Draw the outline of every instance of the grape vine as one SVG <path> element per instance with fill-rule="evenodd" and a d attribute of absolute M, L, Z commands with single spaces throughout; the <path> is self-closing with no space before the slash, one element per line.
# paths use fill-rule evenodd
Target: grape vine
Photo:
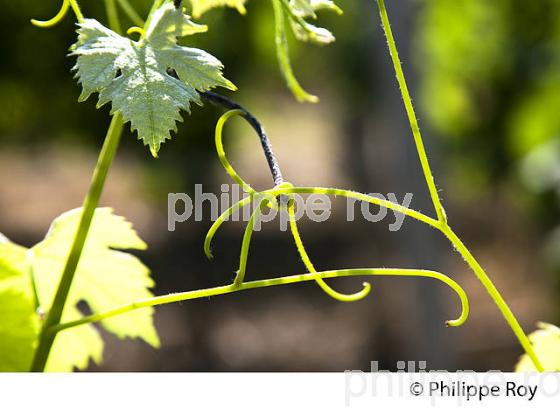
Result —
<path fill-rule="evenodd" d="M 82 209 L 71 213 L 73 223 L 57 221 L 42 243 L 30 249 L 21 248 L 0 238 L 0 280 L 5 264 L 10 272 L 22 272 L 30 277 L 37 313 L 38 331 L 29 330 L 37 342 L 33 352 L 31 371 L 45 371 L 58 336 L 84 329 L 93 329 L 86 326 L 98 321 L 121 337 L 141 337 L 156 347 L 159 342 L 152 323 L 151 308 L 160 305 L 253 289 L 313 281 L 330 297 L 343 302 L 357 301 L 371 294 L 371 283 L 363 282 L 363 288 L 353 294 L 343 294 L 332 288 L 325 280 L 342 277 L 396 276 L 434 279 L 448 286 L 458 296 L 461 306 L 460 316 L 445 323 L 452 327 L 464 324 L 470 311 L 466 291 L 447 275 L 432 270 L 389 268 L 364 268 L 317 271 L 305 246 L 296 222 L 294 194 L 321 194 L 351 198 L 404 214 L 438 231 L 445 236 L 478 278 L 503 315 L 536 370 L 545 370 L 532 344 L 509 307 L 485 271 L 450 226 L 439 196 L 399 57 L 384 0 L 376 0 L 391 60 L 436 218 L 392 202 L 349 190 L 326 187 L 300 187 L 285 181 L 268 136 L 255 115 L 229 98 L 210 90 L 218 86 L 235 90 L 233 83 L 222 76 L 222 63 L 206 51 L 177 45 L 177 38 L 207 31 L 207 27 L 193 22 L 184 12 L 182 0 L 155 0 L 145 22 L 127 0 L 105 0 L 109 27 L 84 16 L 77 0 L 63 0 L 60 11 L 47 21 L 31 20 L 37 27 L 52 27 L 72 11 L 78 23 L 78 39 L 70 51 L 77 60 L 75 70 L 82 89 L 80 100 L 86 100 L 93 92 L 99 95 L 99 106 L 111 102 L 112 118 Z M 218 120 L 215 132 L 216 155 L 230 178 L 241 186 L 247 196 L 230 207 L 211 225 L 204 242 L 204 251 L 210 260 L 213 237 L 233 213 L 247 206 L 256 204 L 243 234 L 236 277 L 229 285 L 153 297 L 147 289 L 152 285 L 146 269 L 140 269 L 133 258 L 141 284 L 134 293 L 144 296 L 130 303 L 118 300 L 120 305 L 109 307 L 95 302 L 95 296 L 75 295 L 76 284 L 83 275 L 84 260 L 110 252 L 107 248 L 126 249 L 144 249 L 145 245 L 125 222 L 118 218 L 122 225 L 118 243 L 112 243 L 96 233 L 115 216 L 97 205 L 120 141 L 124 125 L 128 123 L 155 155 L 181 119 L 180 111 L 189 111 L 190 103 L 201 104 L 208 102 L 227 110 Z M 282 276 L 272 279 L 247 281 L 246 276 L 255 219 L 269 206 L 287 214 L 294 244 L 306 270 L 303 274 Z M 298 101 L 317 102 L 317 97 L 306 92 L 295 78 L 289 59 L 285 25 L 290 25 L 297 39 L 321 45 L 335 41 L 332 32 L 309 23 L 308 19 L 317 19 L 317 10 L 326 9 L 341 15 L 341 10 L 331 0 L 271 0 L 275 19 L 275 39 L 279 64 L 288 86 Z M 228 120 L 238 116 L 248 122 L 259 138 L 274 184 L 269 190 L 257 191 L 236 172 L 227 157 L 222 140 L 224 128 Z M 48 293 L 36 274 L 44 268 L 39 262 L 39 251 L 50 248 L 44 244 L 55 244 L 57 252 L 68 255 L 60 266 L 61 277 Z M 92 315 L 67 317 L 70 302 L 91 296 Z M 147 312 L 143 317 L 134 316 L 143 323 L 136 331 L 115 320 L 122 315 L 136 314 L 140 311 Z M 136 41 L 123 35 L 118 12 L 123 11 L 135 25 L 125 32 L 140 38 Z M 244 12 L 244 1 L 221 2 Z M 194 0 L 195 17 L 206 10 Z M 85 352 L 85 359 L 98 356 L 100 346 L 96 343 L 96 353 Z M 123 267 L 123 273 L 130 273 L 130 267 Z M 64 232 L 55 239 L 53 232 Z"/>

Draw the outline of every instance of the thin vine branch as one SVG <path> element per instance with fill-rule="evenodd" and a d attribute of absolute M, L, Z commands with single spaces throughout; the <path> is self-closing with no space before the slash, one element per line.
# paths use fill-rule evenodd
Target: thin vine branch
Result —
<path fill-rule="evenodd" d="M 121 115 L 117 113 L 113 117 L 92 178 L 89 190 L 83 202 L 81 218 L 58 286 L 51 306 L 48 312 L 39 337 L 39 343 L 34 356 L 31 371 L 38 372 L 44 370 L 50 351 L 54 342 L 54 335 L 48 330 L 56 326 L 60 323 L 66 302 L 85 243 L 93 217 L 99 201 L 108 172 L 118 147 L 123 128 L 123 120 Z"/>
<path fill-rule="evenodd" d="M 421 164 L 423 172 L 438 219 L 443 222 L 446 221 L 446 215 L 440 200 L 426 153 L 418 122 L 414 109 L 398 53 L 385 5 L 384 0 L 377 0 L 381 17 L 382 25 L 384 31 L 397 80 L 413 135 L 417 151 Z"/>
<path fill-rule="evenodd" d="M 400 213 L 419 221 L 439 230 L 441 230 L 441 226 L 440 222 L 418 211 L 404 207 L 400 204 L 361 193 L 343 189 L 323 187 L 277 187 L 272 189 L 267 190 L 257 193 L 265 199 L 274 197 L 280 195 L 286 195 L 294 193 L 305 194 L 320 194 L 336 196 L 341 196 L 365 202 Z M 213 239 L 217 231 L 224 222 L 235 212 L 253 201 L 253 197 L 247 197 L 234 204 L 220 215 L 212 225 L 207 233 L 204 244 L 204 249 L 207 256 L 212 259 L 211 244 Z"/>
<path fill-rule="evenodd" d="M 538 371 L 543 372 L 544 368 L 534 350 L 532 345 L 515 316 L 485 271 L 459 238 L 448 225 L 446 214 L 440 201 L 419 128 L 417 119 L 402 68 L 393 34 L 390 25 L 389 19 L 384 0 L 377 0 L 382 25 L 387 41 L 391 58 L 409 121 L 413 134 L 417 150 L 421 163 L 423 172 L 438 218 L 439 225 L 437 227 L 449 240 L 455 248 L 463 257 L 487 291 L 499 309 Z"/>
<path fill-rule="evenodd" d="M 451 228 L 446 225 L 442 229 L 443 234 L 447 237 L 469 266 L 483 285 L 501 312 L 504 318 L 509 325 L 525 351 L 539 372 L 543 372 L 544 368 L 531 343 L 520 324 L 505 300 L 485 271 L 465 245 Z"/>
<path fill-rule="evenodd" d="M 456 319 L 446 321 L 446 325 L 455 327 L 464 324 L 469 315 L 469 308 L 468 297 L 459 284 L 447 276 L 435 271 L 415 269 L 378 269 L 359 268 L 353 269 L 334 270 L 287 276 L 269 279 L 245 282 L 238 285 L 234 284 L 199 290 L 190 291 L 172 294 L 142 300 L 100 313 L 91 315 L 78 320 L 61 324 L 51 329 L 51 333 L 55 334 L 61 331 L 82 325 L 97 322 L 138 309 L 179 302 L 188 300 L 204 298 L 232 293 L 245 290 L 292 284 L 322 279 L 361 276 L 398 276 L 431 278 L 442 282 L 450 287 L 459 297 L 461 304 L 461 315 Z"/>

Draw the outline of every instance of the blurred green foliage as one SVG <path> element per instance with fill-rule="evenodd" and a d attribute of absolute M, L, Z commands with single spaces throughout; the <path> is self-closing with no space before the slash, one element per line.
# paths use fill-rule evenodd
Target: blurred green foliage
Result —
<path fill-rule="evenodd" d="M 540 0 L 525 2 L 514 0 L 431 0 L 423 2 L 417 25 L 417 61 L 421 71 L 421 105 L 429 124 L 455 152 L 450 165 L 457 184 L 463 186 L 478 184 L 478 193 L 490 190 L 504 183 L 512 184 L 516 197 L 540 217 L 545 234 L 560 216 L 560 0 Z"/>
<path fill-rule="evenodd" d="M 422 101 L 431 124 L 443 135 L 459 139 L 484 133 L 484 127 L 495 127 L 501 120 L 504 148 L 509 155 L 518 159 L 540 144 L 556 137 L 560 130 L 560 30 L 560 0 L 541 0 L 530 2 L 521 2 L 513 0 L 497 0 L 490 2 L 479 0 L 459 0 L 455 1 L 435 0 L 426 3 L 419 18 L 418 27 L 419 49 L 423 91 Z"/>

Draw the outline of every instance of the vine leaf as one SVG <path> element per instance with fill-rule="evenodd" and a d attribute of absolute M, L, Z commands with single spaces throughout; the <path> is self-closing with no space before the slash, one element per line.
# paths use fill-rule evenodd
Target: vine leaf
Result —
<path fill-rule="evenodd" d="M 176 121 L 182 121 L 180 109 L 190 112 L 190 103 L 203 104 L 198 93 L 220 86 L 235 90 L 235 85 L 222 76 L 223 63 L 203 50 L 176 45 L 178 37 L 204 32 L 208 27 L 194 23 L 180 10 L 176 9 L 172 3 L 167 2 L 155 11 L 149 19 L 144 35 L 138 42 L 124 37 L 107 28 L 94 19 L 86 19 L 79 25 L 77 42 L 71 47 L 71 55 L 77 56 L 76 76 L 83 89 L 79 101 L 84 101 L 94 92 L 99 93 L 98 108 L 111 101 L 113 114 L 119 112 L 126 122 L 131 121 L 131 127 L 150 149 L 152 155 L 156 156 L 162 143 L 171 138 L 170 131 L 176 131 Z M 170 74 L 169 70 L 176 71 L 178 78 Z"/>
<path fill-rule="evenodd" d="M 29 279 L 26 273 L 26 249 L 10 242 L 0 235 L 0 317 L 2 321 L 0 328 L 0 372 L 27 371 L 31 362 L 39 327 L 34 310 L 32 295 L 29 286 Z"/>
<path fill-rule="evenodd" d="M 0 243 L 0 315 L 10 326 L 2 326 L 0 333 L 0 369 L 19 370 L 28 370 L 40 328 L 39 318 L 35 312 L 31 276 L 34 281 L 37 297 L 43 310 L 47 310 L 52 303 L 69 250 L 81 216 L 81 208 L 64 213 L 54 220 L 44 240 L 30 249 L 23 248 L 8 242 Z M 95 213 L 63 314 L 62 323 L 83 318 L 77 306 L 81 302 L 86 302 L 90 310 L 96 313 L 126 304 L 133 300 L 154 297 L 149 290 L 154 284 L 147 267 L 136 257 L 121 250 L 127 249 L 142 250 L 147 246 L 138 236 L 128 221 L 114 214 L 110 208 L 98 208 Z M 97 363 L 101 363 L 104 343 L 95 327 L 89 324 L 65 330 L 57 335 L 46 367 L 47 371 L 70 371 L 74 368 L 85 369 L 91 359 Z M 100 322 L 105 329 L 120 338 L 141 338 L 153 347 L 159 347 L 159 339 L 153 323 L 154 308 L 147 308 L 110 318 Z M 5 351 L 18 359 L 3 358 Z M 10 349 L 20 349 L 12 354 Z"/>
<path fill-rule="evenodd" d="M 148 298 L 154 296 L 148 289 L 154 286 L 147 267 L 134 256 L 116 249 L 146 249 L 146 245 L 138 236 L 129 222 L 113 213 L 110 208 L 98 208 L 94 216 L 92 223 L 67 301 L 69 307 L 63 314 L 63 322 L 79 319 L 81 315 L 74 307 L 79 301 L 85 301 L 93 312 L 98 313 L 127 303 L 133 300 Z M 50 306 L 60 278 L 69 250 L 71 241 L 78 226 L 81 215 L 81 209 L 76 209 L 66 213 L 55 219 L 45 239 L 32 248 L 33 254 L 33 267 L 39 293 L 40 300 Z M 153 324 L 153 308 L 149 308 L 105 320 L 100 323 L 107 330 L 121 338 L 128 337 L 140 337 L 154 347 L 159 347 L 159 340 Z M 89 332 L 79 328 L 62 332 L 55 342 L 55 349 L 63 345 L 72 346 L 71 338 L 77 338 L 77 332 L 82 332 L 80 337 L 94 359 L 100 359 L 100 340 L 90 332 L 95 329 L 89 325 Z M 52 364 L 49 359 L 48 368 Z"/>
<path fill-rule="evenodd" d="M 84 370 L 88 367 L 90 360 L 99 365 L 102 361 L 104 343 L 98 331 L 91 325 L 80 326 L 70 330 L 66 330 L 57 335 L 50 354 L 45 370 L 48 372 L 70 372 L 75 368 L 80 370 Z M 68 306 L 65 310 L 63 317 L 63 321 L 70 321 L 82 318 L 81 312 L 73 306 Z"/>
<path fill-rule="evenodd" d="M 529 339 L 533 345 L 535 352 L 543 365 L 545 371 L 560 371 L 560 328 L 554 325 L 542 322 L 538 323 L 539 329 L 529 335 Z M 520 359 L 515 370 L 517 372 L 532 372 L 536 371 L 535 366 L 527 354 L 524 354 Z"/>
<path fill-rule="evenodd" d="M 244 15 L 246 14 L 246 10 L 245 6 L 246 0 L 190 0 L 192 7 L 192 14 L 194 18 L 198 18 L 211 9 L 219 7 L 226 7 L 235 8 L 240 14 Z"/>

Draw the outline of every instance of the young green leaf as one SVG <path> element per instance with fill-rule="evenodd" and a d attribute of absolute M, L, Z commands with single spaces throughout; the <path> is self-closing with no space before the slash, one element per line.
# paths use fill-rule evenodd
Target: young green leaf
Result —
<path fill-rule="evenodd" d="M 0 317 L 2 322 L 0 326 L 0 372 L 28 371 L 32 358 L 39 327 L 38 319 L 35 313 L 26 260 L 26 249 L 16 245 L 6 240 L 0 240 Z"/>
<path fill-rule="evenodd" d="M 293 18 L 293 16 L 290 20 L 292 30 L 296 38 L 301 41 L 315 43 L 313 44 L 322 45 L 329 44 L 335 41 L 335 38 L 332 33 L 328 30 L 324 28 L 318 27 L 309 23 L 301 18 Z"/>
<path fill-rule="evenodd" d="M 190 0 L 192 7 L 192 14 L 194 18 L 198 18 L 211 9 L 219 7 L 228 7 L 237 9 L 238 12 L 243 15 L 246 14 L 245 4 L 247 0 Z"/>
<path fill-rule="evenodd" d="M 84 370 L 87 368 L 91 360 L 98 365 L 102 362 L 104 343 L 98 331 L 92 325 L 86 325 L 63 331 L 57 335 L 46 366 L 45 371 L 50 372 L 70 372 L 75 369 Z M 63 318 L 66 322 L 81 319 L 83 315 L 73 306 L 66 306 Z"/>
<path fill-rule="evenodd" d="M 141 263 L 139 259 L 130 254 L 122 252 L 116 249 L 146 249 L 146 245 L 138 236 L 130 224 L 124 218 L 114 215 L 110 208 L 98 208 L 95 213 L 68 299 L 68 306 L 74 306 L 81 301 L 86 301 L 93 312 L 101 312 L 137 300 L 154 296 L 148 289 L 154 286 L 147 267 Z M 77 228 L 81 214 L 81 209 L 76 209 L 59 216 L 53 223 L 45 239 L 32 248 L 34 257 L 32 262 L 40 298 L 48 306 L 50 305 L 60 278 L 58 273 L 62 272 L 74 233 Z M 101 322 L 102 326 L 119 337 L 140 337 L 154 347 L 159 347 L 159 340 L 153 324 L 153 309 L 149 308 L 136 311 L 129 314 L 108 319 Z M 76 310 L 71 308 L 63 313 L 63 322 L 78 319 Z M 99 347 L 92 335 L 83 335 L 91 340 L 91 346 Z M 60 339 L 65 338 L 65 333 L 71 334 L 73 329 L 59 334 Z"/>
<path fill-rule="evenodd" d="M 9 287 L 4 284 L 0 283 L 0 317 L 2 321 L 0 328 L 0 372 L 15 372 L 28 371 L 32 358 L 39 326 L 33 307 L 31 299 L 23 286 L 22 281 L 17 284 L 12 283 Z"/>
<path fill-rule="evenodd" d="M 289 0 L 291 1 L 284 0 L 285 7 L 288 12 L 293 33 L 299 41 L 311 42 L 315 44 L 322 45 L 328 44 L 335 41 L 334 35 L 328 30 L 309 23 L 306 18 L 317 19 L 316 12 L 320 10 L 328 10 L 333 11 L 338 14 L 342 14 L 342 10 L 333 2 L 329 0 Z"/>
<path fill-rule="evenodd" d="M 43 241 L 28 249 L 6 242 L 0 243 L 0 316 L 4 322 L 0 328 L 0 370 L 24 371 L 29 369 L 39 330 L 39 319 L 35 308 L 33 293 L 35 288 L 37 302 L 45 311 L 50 307 L 81 215 L 81 209 L 74 209 L 56 218 Z M 147 246 L 138 236 L 129 222 L 113 213 L 110 208 L 98 208 L 95 213 L 89 233 L 63 315 L 62 323 L 77 320 L 83 317 L 76 305 L 84 300 L 95 314 L 136 300 L 154 297 L 149 290 L 154 284 L 147 267 L 136 257 L 121 250 L 128 249 L 144 250 Z M 46 367 L 46 371 L 70 371 L 74 368 L 85 369 L 91 359 L 97 363 L 101 362 L 104 344 L 95 327 L 89 324 L 65 330 L 57 335 Z M 121 338 L 138 337 L 155 347 L 159 347 L 159 339 L 153 323 L 153 308 L 146 308 L 104 320 L 100 323 L 106 330 Z"/>
<path fill-rule="evenodd" d="M 72 48 L 71 54 L 77 57 L 76 71 L 78 80 L 83 89 L 80 101 L 86 100 L 93 92 L 99 93 L 98 108 L 111 101 L 113 113 L 120 112 L 125 120 L 131 122 L 131 127 L 156 156 L 162 143 L 169 139 L 171 130 L 176 131 L 176 122 L 181 120 L 180 109 L 190 112 L 191 101 L 201 106 L 200 92 L 219 86 L 235 90 L 235 85 L 222 76 L 222 62 L 203 50 L 177 45 L 177 38 L 206 31 L 208 27 L 194 23 L 169 1 L 156 10 L 150 18 L 143 37 L 138 41 L 133 41 L 114 32 L 93 19 L 86 19 L 79 25 L 77 42 Z M 170 68 L 177 73 L 178 79 L 169 73 Z"/>
<path fill-rule="evenodd" d="M 529 339 L 533 345 L 535 352 L 543 365 L 545 371 L 560 371 L 560 328 L 551 324 L 540 322 L 538 325 L 539 329 L 529 335 Z M 535 366 L 527 354 L 524 354 L 520 359 L 515 370 L 517 372 L 532 372 L 536 371 Z"/>

